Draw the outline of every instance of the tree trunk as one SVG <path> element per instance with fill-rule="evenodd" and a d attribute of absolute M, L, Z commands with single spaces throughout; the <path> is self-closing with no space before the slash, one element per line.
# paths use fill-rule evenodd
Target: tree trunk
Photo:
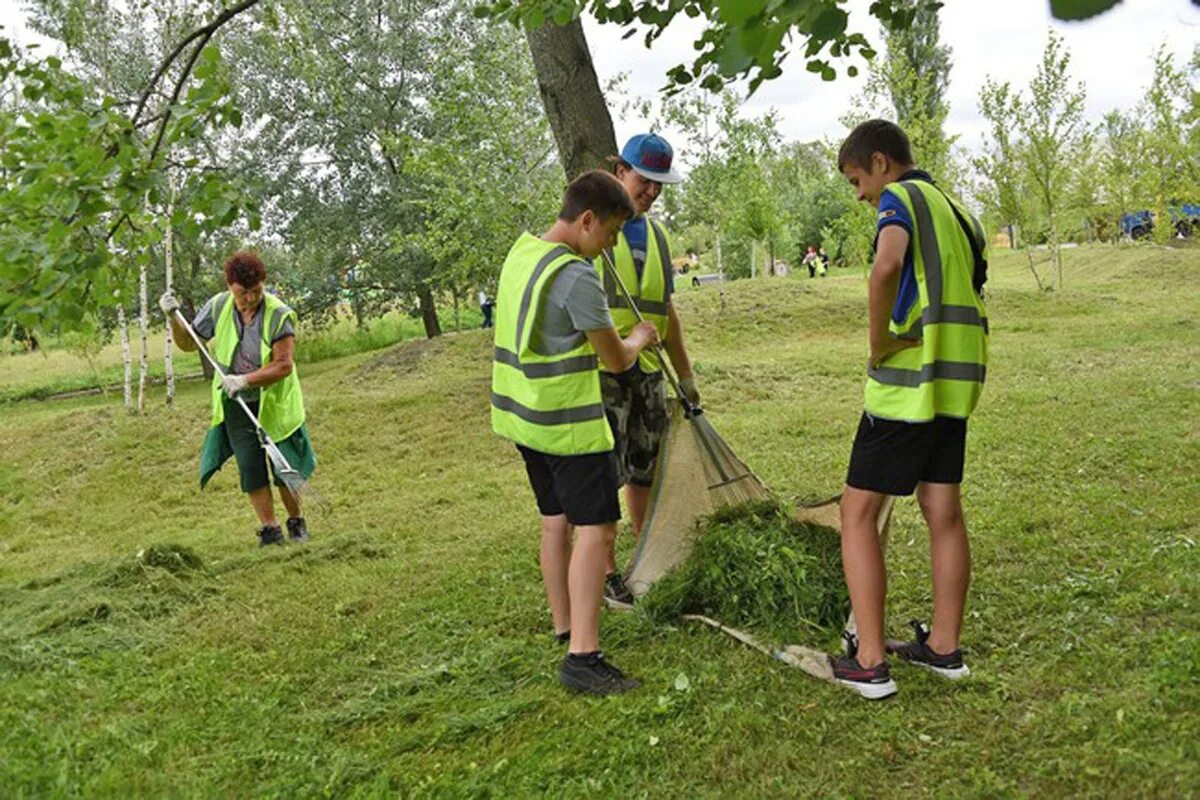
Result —
<path fill-rule="evenodd" d="M 437 314 L 436 307 L 432 293 L 428 286 L 423 285 L 418 292 L 421 313 L 426 335 L 430 339 L 442 334 Z"/>
<path fill-rule="evenodd" d="M 539 28 L 527 30 L 526 37 L 531 51 L 545 112 L 557 144 L 561 162 L 569 180 L 590 169 L 605 167 L 605 160 L 618 152 L 611 118 L 597 78 L 580 20 L 576 19 L 564 27 L 547 22 Z"/>
<path fill-rule="evenodd" d="M 1027 247 L 1025 251 L 1027 258 L 1028 267 L 1034 278 L 1040 292 L 1046 290 L 1036 269 L 1033 257 L 1032 249 Z"/>
<path fill-rule="evenodd" d="M 145 394 L 149 366 L 147 288 L 147 266 L 143 260 L 139 272 L 139 328 L 141 336 L 141 348 L 139 366 L 139 377 L 137 407 L 139 413 L 144 412 Z"/>
<path fill-rule="evenodd" d="M 769 257 L 768 273 L 771 277 L 776 275 L 775 266 L 775 253 L 774 242 L 773 238 L 768 241 L 768 259 Z"/>
<path fill-rule="evenodd" d="M 173 339 L 172 326 L 167 319 L 165 326 L 165 341 L 164 374 L 166 389 L 166 404 L 168 408 L 172 408 L 175 392 L 175 380 L 173 366 Z M 172 220 L 174 208 L 174 190 L 172 186 L 172 196 L 167 208 L 167 220 L 164 240 L 165 286 L 165 291 L 171 291 L 173 284 L 173 229 Z"/>
<path fill-rule="evenodd" d="M 123 356 L 123 376 L 124 404 L 127 409 L 132 409 L 132 361 L 127 318 L 125 314 L 124 305 L 122 304 L 117 306 L 118 327 Z"/>

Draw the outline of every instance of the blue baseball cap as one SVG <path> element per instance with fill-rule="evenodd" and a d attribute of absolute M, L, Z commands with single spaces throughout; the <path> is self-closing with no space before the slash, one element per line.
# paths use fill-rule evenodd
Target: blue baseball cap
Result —
<path fill-rule="evenodd" d="M 665 184 L 682 183 L 683 177 L 672 168 L 673 156 L 673 148 L 665 139 L 654 133 L 637 134 L 630 138 L 622 149 L 621 158 L 631 165 L 633 169 L 645 178 Z"/>

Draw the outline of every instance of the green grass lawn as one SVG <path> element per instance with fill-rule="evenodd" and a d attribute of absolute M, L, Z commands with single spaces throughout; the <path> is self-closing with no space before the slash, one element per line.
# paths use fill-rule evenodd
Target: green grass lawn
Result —
<path fill-rule="evenodd" d="M 965 490 L 975 569 L 964 641 L 973 675 L 958 685 L 897 665 L 898 697 L 877 705 L 770 660 L 703 626 L 656 627 L 637 614 L 605 614 L 602 638 L 613 660 L 645 684 L 631 695 L 606 699 L 569 697 L 555 681 L 562 649 L 552 642 L 537 563 L 537 514 L 516 452 L 488 431 L 489 340 L 478 332 L 301 365 L 325 508 L 310 511 L 311 544 L 260 552 L 231 467 L 200 494 L 195 464 L 207 417 L 207 387 L 182 385 L 177 406 L 133 417 L 114 396 L 8 404 L 0 413 L 0 796 L 688 796 L 1189 797 L 1200 793 L 1200 559 L 1197 548 L 1200 249 L 1081 247 L 1067 252 L 1066 290 L 1040 295 L 1019 258 L 996 257 L 989 306 L 993 328 L 989 383 L 971 429 Z M 861 402 L 865 348 L 865 288 L 859 275 L 748 281 L 681 292 L 679 302 L 710 418 L 737 451 L 787 500 L 818 501 L 839 491 Z M 930 608 L 928 546 L 917 508 L 907 499 L 898 504 L 890 550 L 889 625 L 895 635 Z M 185 545 L 201 557 L 200 569 L 136 555 L 152 545 Z"/>

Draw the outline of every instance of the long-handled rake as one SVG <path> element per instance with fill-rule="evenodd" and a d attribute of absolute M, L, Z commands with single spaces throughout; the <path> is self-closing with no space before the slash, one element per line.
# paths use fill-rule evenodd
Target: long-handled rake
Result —
<path fill-rule="evenodd" d="M 724 506 L 769 496 L 769 492 L 752 470 L 742 461 L 709 422 L 702 409 L 687 398 L 660 345 L 655 343 L 654 351 L 678 401 L 672 409 L 667 432 L 660 447 L 644 529 L 626 572 L 625 580 L 635 597 L 644 594 L 654 582 L 681 563 L 691 550 L 695 519 Z M 608 253 L 604 251 L 603 258 L 610 276 L 639 321 L 644 321 L 641 312 L 617 271 Z"/>
<path fill-rule="evenodd" d="M 695 520 L 723 506 L 769 496 L 769 491 L 702 415 L 704 411 L 686 398 L 661 349 L 656 343 L 653 349 L 678 399 L 660 449 L 645 526 L 625 575 L 625 582 L 635 596 L 642 596 L 654 582 L 682 563 L 692 550 Z M 779 661 L 802 670 L 822 680 L 834 681 L 828 657 L 822 651 L 801 645 L 768 646 L 752 635 L 702 615 L 684 614 L 683 619 L 706 624 Z M 796 518 L 834 528 L 839 527 L 839 496 L 816 506 L 797 509 Z M 644 319 L 606 250 L 603 254 L 607 271 L 640 322 Z M 890 498 L 882 505 L 877 522 L 882 546 L 886 546 L 894 502 Z M 850 613 L 844 630 L 852 635 L 856 630 L 856 621 Z M 686 419 L 690 424 L 682 431 L 680 423 Z"/>
<path fill-rule="evenodd" d="M 296 496 L 308 490 L 308 484 L 303 475 L 292 467 L 285 456 L 264 429 L 259 420 L 240 396 L 235 395 L 233 399 L 239 404 L 247 416 L 255 426 L 257 434 L 278 479 Z M 205 359 L 211 365 L 217 376 L 223 379 L 225 375 L 220 366 L 208 351 L 203 340 L 197 334 L 178 308 L 174 312 L 179 322 L 189 334 Z"/>

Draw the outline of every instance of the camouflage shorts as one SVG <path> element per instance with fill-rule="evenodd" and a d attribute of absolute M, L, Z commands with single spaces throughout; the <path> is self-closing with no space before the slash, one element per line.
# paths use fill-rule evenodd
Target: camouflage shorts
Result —
<path fill-rule="evenodd" d="M 662 372 L 644 373 L 636 367 L 618 376 L 601 371 L 601 387 L 606 414 L 615 439 L 615 452 L 620 483 L 647 487 L 651 485 L 659 446 L 668 420 Z"/>

